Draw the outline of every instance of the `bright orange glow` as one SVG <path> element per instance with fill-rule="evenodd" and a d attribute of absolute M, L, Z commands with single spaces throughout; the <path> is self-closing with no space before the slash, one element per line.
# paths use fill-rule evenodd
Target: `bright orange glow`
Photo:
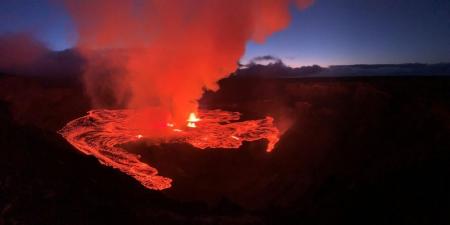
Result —
<path fill-rule="evenodd" d="M 199 149 L 236 149 L 240 147 L 243 141 L 253 141 L 265 138 L 268 142 L 266 151 L 271 153 L 279 139 L 279 130 L 273 125 L 273 118 L 267 117 L 263 119 L 234 122 L 240 120 L 240 113 L 219 110 L 199 111 L 199 118 L 194 114 L 189 120 L 198 125 L 196 129 L 183 130 L 166 126 L 162 123 L 165 130 L 165 138 L 157 138 L 153 139 L 148 135 L 144 136 L 140 127 L 132 126 L 135 121 L 136 112 L 132 110 L 92 110 L 85 116 L 69 122 L 59 133 L 78 150 L 88 155 L 93 155 L 103 164 L 119 170 L 133 177 L 148 189 L 162 190 L 171 187 L 171 179 L 159 175 L 156 169 L 141 161 L 139 156 L 129 152 L 118 146 L 130 142 L 134 142 L 145 137 L 150 144 L 170 143 L 187 143 Z"/>
<path fill-rule="evenodd" d="M 187 127 L 194 128 L 196 128 L 196 122 L 199 122 L 200 120 L 201 119 L 197 118 L 196 114 L 192 112 L 192 114 L 191 112 L 187 121 L 188 123 L 187 122 Z"/>

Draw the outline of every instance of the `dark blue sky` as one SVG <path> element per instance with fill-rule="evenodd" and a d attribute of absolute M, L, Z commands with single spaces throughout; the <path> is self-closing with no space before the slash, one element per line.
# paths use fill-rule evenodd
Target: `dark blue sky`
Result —
<path fill-rule="evenodd" d="M 425 62 L 425 63 L 450 62 L 450 0 L 316 0 L 316 4 L 300 13 L 293 9 L 293 21 L 288 29 L 274 35 L 262 46 L 249 42 L 246 55 L 242 58 L 244 62 L 253 57 L 263 55 L 272 55 L 282 58 L 287 64 L 295 66 L 312 64 L 329 65 L 341 64 Z M 34 34 L 51 48 L 58 50 L 72 47 L 76 41 L 76 31 L 70 18 L 62 7 L 55 4 L 56 0 L 0 0 L 0 33 L 27 31 Z"/>

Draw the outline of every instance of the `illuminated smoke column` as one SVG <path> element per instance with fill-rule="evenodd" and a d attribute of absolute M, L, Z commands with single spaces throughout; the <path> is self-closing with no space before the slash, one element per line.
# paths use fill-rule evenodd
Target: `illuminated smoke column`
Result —
<path fill-rule="evenodd" d="M 118 106 L 136 109 L 155 106 L 163 108 L 175 122 L 184 122 L 190 113 L 197 111 L 197 100 L 202 96 L 203 90 L 218 90 L 217 82 L 236 70 L 238 61 L 244 53 L 247 41 L 263 42 L 267 36 L 288 26 L 290 19 L 289 6 L 295 4 L 301 9 L 311 4 L 313 0 L 156 0 L 96 0 L 90 1 L 66 0 L 65 4 L 73 17 L 79 33 L 78 47 L 89 61 L 84 78 L 87 91 L 91 96 L 95 107 Z"/>

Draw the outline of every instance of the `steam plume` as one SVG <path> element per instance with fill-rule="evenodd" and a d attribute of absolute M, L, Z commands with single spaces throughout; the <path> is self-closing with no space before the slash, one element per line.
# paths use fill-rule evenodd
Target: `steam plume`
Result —
<path fill-rule="evenodd" d="M 101 106 L 105 104 L 105 95 L 112 105 L 133 108 L 143 108 L 149 106 L 158 106 L 167 111 L 175 121 L 185 121 L 189 113 L 197 110 L 197 101 L 205 89 L 218 90 L 217 81 L 235 71 L 237 62 L 244 53 L 247 40 L 263 42 L 267 36 L 288 26 L 290 20 L 289 7 L 294 0 L 131 0 L 103 0 L 89 1 L 67 0 L 66 5 L 75 20 L 80 36 L 78 45 L 89 61 L 85 76 L 87 90 L 93 98 L 93 103 Z M 307 7 L 314 0 L 296 0 L 296 5 L 301 9 Z"/>

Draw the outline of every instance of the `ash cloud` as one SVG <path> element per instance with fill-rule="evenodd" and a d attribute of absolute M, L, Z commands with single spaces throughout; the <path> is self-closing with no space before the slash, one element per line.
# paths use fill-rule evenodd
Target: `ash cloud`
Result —
<path fill-rule="evenodd" d="M 247 66 L 250 66 L 260 64 L 266 65 L 267 64 L 284 64 L 281 59 L 275 56 L 270 55 L 266 55 L 264 56 L 258 56 L 250 60 L 250 61 Z"/>
<path fill-rule="evenodd" d="M 269 55 L 269 56 L 254 57 L 247 65 L 240 64 L 240 68 L 234 73 L 238 76 L 245 77 L 271 77 L 275 78 L 290 77 L 336 77 L 387 76 L 446 76 L 450 75 L 450 63 L 440 63 L 432 64 L 416 63 L 394 64 L 374 64 L 370 65 L 366 64 L 348 65 L 335 65 L 327 67 L 323 67 L 318 65 L 295 67 L 288 66 L 280 59 Z"/>
<path fill-rule="evenodd" d="M 45 47 L 45 45 L 33 38 L 30 34 L 22 33 L 18 33 L 14 34 L 7 34 L 0 36 L 0 69 L 5 72 L 19 72 L 23 68 L 30 67 L 46 54 L 50 51 Z"/>
<path fill-rule="evenodd" d="M 46 45 L 35 38 L 32 34 L 26 33 L 11 33 L 0 36 L 0 73 L 10 75 L 33 76 L 59 76 L 64 77 L 73 76 L 77 76 L 81 73 L 84 61 L 80 54 L 73 50 L 68 50 L 56 52 L 48 49 Z"/>
<path fill-rule="evenodd" d="M 250 60 L 249 63 L 244 65 L 240 64 L 240 68 L 234 73 L 240 76 L 275 77 L 289 77 L 310 76 L 319 74 L 325 71 L 327 69 L 317 65 L 308 66 L 304 66 L 296 68 L 291 67 L 285 64 L 280 58 L 274 56 L 268 55 L 262 56 L 256 57 Z"/>
<path fill-rule="evenodd" d="M 198 102 L 204 90 L 218 90 L 217 81 L 229 75 L 237 69 L 237 61 L 244 54 L 246 43 L 251 40 L 261 43 L 270 35 L 287 27 L 290 21 L 289 6 L 295 3 L 300 10 L 312 4 L 312 0 L 214 0 L 196 0 L 192 1 L 180 0 L 165 1 L 161 0 L 140 1 L 136 0 L 98 0 L 89 2 L 73 0 L 66 0 L 65 5 L 75 21 L 79 34 L 78 48 L 87 60 L 84 77 L 88 93 L 92 96 L 93 102 L 96 106 L 104 104 L 102 93 L 112 93 L 111 98 L 120 105 L 124 104 L 129 108 L 161 107 L 167 111 L 175 121 L 185 121 L 189 113 L 197 110 Z"/>

